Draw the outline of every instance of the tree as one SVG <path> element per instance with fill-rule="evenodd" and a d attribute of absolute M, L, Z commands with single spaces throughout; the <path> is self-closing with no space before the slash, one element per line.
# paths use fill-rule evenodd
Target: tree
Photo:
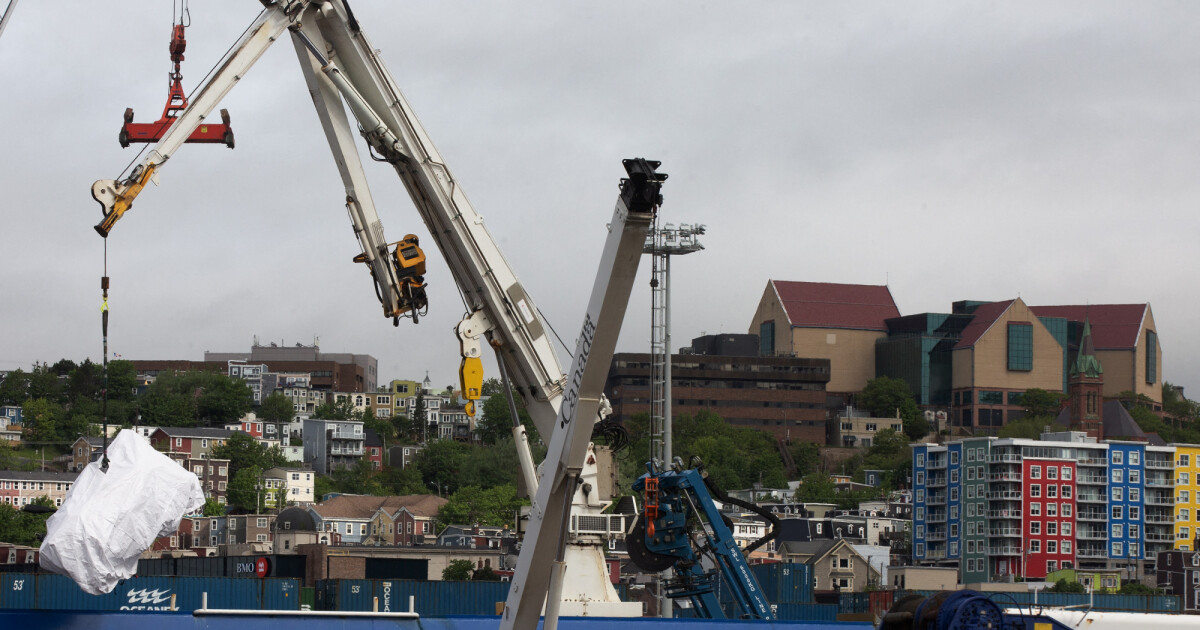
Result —
<path fill-rule="evenodd" d="M 875 417 L 882 418 L 888 418 L 895 417 L 898 410 L 902 419 L 915 418 L 919 413 L 911 389 L 905 380 L 882 376 L 868 381 L 861 392 L 855 396 L 855 400 L 859 407 L 866 409 Z"/>
<path fill-rule="evenodd" d="M 796 499 L 802 502 L 831 503 L 836 501 L 836 488 L 831 478 L 827 475 L 820 473 L 812 473 L 803 478 L 796 492 Z"/>
<path fill-rule="evenodd" d="M 427 421 L 427 415 L 423 389 L 418 387 L 411 420 L 411 424 L 415 431 L 414 439 L 418 440 L 422 443 L 427 442 L 427 429 L 426 425 Z"/>
<path fill-rule="evenodd" d="M 0 541 L 35 547 L 39 546 L 46 533 L 45 523 L 51 513 L 37 513 L 25 512 L 7 504 L 0 503 Z M 46 497 L 39 497 L 33 501 L 35 505 L 54 507 Z"/>
<path fill-rule="evenodd" d="M 7 374 L 0 382 L 0 405 L 20 405 L 28 398 L 29 376 L 20 368 L 16 368 Z"/>
<path fill-rule="evenodd" d="M 267 447 L 259 443 L 250 435 L 236 431 L 223 443 L 212 448 L 212 457 L 216 459 L 228 459 L 230 463 L 229 478 L 233 479 L 242 469 L 253 467 L 258 468 L 260 472 L 273 467 L 288 465 L 289 461 L 278 447 Z"/>
<path fill-rule="evenodd" d="M 1124 595 L 1161 595 L 1164 590 L 1157 588 L 1152 588 L 1136 581 L 1126 581 L 1117 592 Z"/>
<path fill-rule="evenodd" d="M 1043 431 L 1050 419 L 1044 416 L 1027 416 L 1017 420 L 1011 421 L 1002 427 L 997 432 L 997 437 L 1006 438 L 1016 438 L 1039 439 Z"/>
<path fill-rule="evenodd" d="M 22 406 L 22 414 L 24 429 L 24 439 L 33 442 L 53 442 L 58 440 L 58 423 L 63 411 L 59 405 L 42 398 L 25 400 Z"/>
<path fill-rule="evenodd" d="M 460 559 L 451 560 L 447 567 L 442 571 L 442 581 L 466 581 L 470 579 L 474 565 L 470 560 Z"/>
<path fill-rule="evenodd" d="M 1086 593 L 1087 591 L 1083 585 L 1075 581 L 1069 581 L 1064 578 L 1060 578 L 1054 585 L 1047 589 L 1047 592 L 1056 593 Z"/>
<path fill-rule="evenodd" d="M 485 490 L 475 486 L 467 486 L 455 492 L 439 510 L 438 521 L 444 525 L 456 524 L 510 527 L 514 524 L 516 512 L 524 502 L 516 496 L 516 488 L 510 484 Z"/>
<path fill-rule="evenodd" d="M 275 391 L 268 396 L 263 400 L 258 414 L 264 422 L 276 424 L 289 423 L 295 415 L 295 409 L 291 400 L 280 391 Z"/>
<path fill-rule="evenodd" d="M 376 478 L 378 482 L 385 490 L 385 494 L 399 496 L 421 494 L 429 494 L 429 489 L 424 483 L 420 472 L 416 466 L 411 465 L 403 468 L 397 467 L 385 467 Z"/>
<path fill-rule="evenodd" d="M 810 442 L 794 441 L 789 448 L 798 475 L 804 476 L 817 471 L 820 465 L 820 445 Z"/>
<path fill-rule="evenodd" d="M 210 497 L 206 499 L 202 509 L 203 516 L 224 516 L 226 512 L 225 506 L 221 504 L 215 499 Z"/>
<path fill-rule="evenodd" d="M 493 444 L 511 435 L 513 425 L 511 411 L 502 389 L 486 400 L 482 407 L 482 416 L 477 423 L 476 432 L 484 444 Z M 524 426 L 530 443 L 535 444 L 540 441 L 540 436 L 528 413 L 520 396 L 514 392 L 514 399 L 522 425 Z"/>
<path fill-rule="evenodd" d="M 471 581 L 501 581 L 501 577 L 489 566 L 485 566 L 477 569 L 472 573 Z"/>
<path fill-rule="evenodd" d="M 238 470 L 236 474 L 232 476 L 227 488 L 227 502 L 233 509 L 248 513 L 259 513 L 262 469 L 254 465 Z"/>
<path fill-rule="evenodd" d="M 417 456 L 414 465 L 420 470 L 424 484 L 431 488 L 437 488 L 440 495 L 448 494 L 452 487 L 459 487 L 459 472 L 468 465 L 470 448 L 465 444 L 452 440 L 436 440 L 428 443 Z"/>
<path fill-rule="evenodd" d="M 312 417 L 317 419 L 344 420 L 360 419 L 354 406 L 348 399 L 343 398 L 342 400 L 335 402 L 327 402 L 320 405 L 314 410 Z"/>
<path fill-rule="evenodd" d="M 1025 391 L 1021 397 L 1021 404 L 1025 412 L 1025 417 L 1044 418 L 1055 418 L 1058 414 L 1065 396 L 1059 392 L 1053 392 L 1039 388 L 1032 388 Z"/>

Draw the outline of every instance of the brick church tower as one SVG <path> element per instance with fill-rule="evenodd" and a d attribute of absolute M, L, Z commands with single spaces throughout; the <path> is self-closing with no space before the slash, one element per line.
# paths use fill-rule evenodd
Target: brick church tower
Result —
<path fill-rule="evenodd" d="M 1074 431 L 1084 431 L 1090 436 L 1103 441 L 1104 433 L 1102 410 L 1103 368 L 1096 357 L 1089 322 L 1085 321 L 1084 329 L 1078 353 L 1070 367 L 1068 381 L 1068 393 L 1070 401 L 1070 429 Z"/>

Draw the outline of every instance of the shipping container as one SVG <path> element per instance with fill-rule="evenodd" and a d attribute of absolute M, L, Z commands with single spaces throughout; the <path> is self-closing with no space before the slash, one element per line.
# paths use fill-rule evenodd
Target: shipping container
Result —
<path fill-rule="evenodd" d="M 373 611 L 374 583 L 367 580 L 346 580 L 324 580 L 317 583 L 317 596 L 319 609 L 333 611 L 351 611 L 366 612 Z"/>
<path fill-rule="evenodd" d="M 0 609 L 34 609 L 36 587 L 35 574 L 27 574 L 7 573 L 0 576 Z"/>
<path fill-rule="evenodd" d="M 869 593 L 869 612 L 879 618 L 891 608 L 895 600 L 894 598 L 895 592 L 888 590 L 874 591 Z"/>
<path fill-rule="evenodd" d="M 802 563 L 770 563 L 751 566 L 751 571 L 766 595 L 768 600 L 773 603 L 811 603 L 813 599 L 812 576 L 812 567 Z"/>
<path fill-rule="evenodd" d="M 772 610 L 777 620 L 788 621 L 821 621 L 832 622 L 837 620 L 838 606 L 826 604 L 798 603 L 781 603 L 772 605 Z"/>
<path fill-rule="evenodd" d="M 380 599 L 380 609 L 383 609 L 385 598 L 391 602 L 391 610 L 408 611 L 408 599 L 410 595 L 414 597 L 415 611 L 423 617 L 436 617 L 456 615 L 497 615 L 496 603 L 506 601 L 511 582 L 471 581 L 449 582 L 445 581 L 397 582 L 380 581 L 376 583 L 376 594 Z"/>
<path fill-rule="evenodd" d="M 864 613 L 870 611 L 870 593 L 851 593 L 843 592 L 839 594 L 837 607 L 844 613 Z"/>
<path fill-rule="evenodd" d="M 266 559 L 266 572 L 264 577 L 279 577 L 305 579 L 306 556 L 299 555 L 265 554 L 263 555 L 198 557 L 191 556 L 175 558 L 167 557 L 152 559 L 142 559 L 138 561 L 137 575 L 142 577 L 151 576 L 205 577 L 229 577 L 258 578 L 258 559 Z"/>
<path fill-rule="evenodd" d="M 85 592 L 69 577 L 55 574 L 5 574 L 1 583 L 0 608 L 66 611 L 98 611 L 173 612 L 188 613 L 201 607 L 206 593 L 209 608 L 256 610 L 260 609 L 299 610 L 299 581 L 293 578 L 250 580 L 218 578 L 137 577 L 119 582 L 111 593 L 94 596 Z"/>

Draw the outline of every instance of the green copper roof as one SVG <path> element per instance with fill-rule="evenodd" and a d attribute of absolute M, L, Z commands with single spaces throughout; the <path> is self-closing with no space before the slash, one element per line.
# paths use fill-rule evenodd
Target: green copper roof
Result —
<path fill-rule="evenodd" d="M 1094 354 L 1094 346 L 1091 334 L 1090 322 L 1085 320 L 1085 324 L 1079 350 L 1075 360 L 1070 367 L 1070 376 L 1082 375 L 1089 378 L 1099 378 L 1103 371 L 1101 364 Z"/>

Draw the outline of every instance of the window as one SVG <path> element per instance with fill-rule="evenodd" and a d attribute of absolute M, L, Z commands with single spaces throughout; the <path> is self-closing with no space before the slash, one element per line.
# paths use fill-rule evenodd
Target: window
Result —
<path fill-rule="evenodd" d="M 1034 484 L 1030 486 L 1029 491 L 1031 497 L 1041 497 L 1041 484 Z"/>
<path fill-rule="evenodd" d="M 966 488 L 966 494 L 968 499 L 972 499 L 976 497 L 975 490 L 975 485 L 967 485 Z"/>
<path fill-rule="evenodd" d="M 923 453 L 916 454 L 916 467 L 923 467 L 924 463 L 925 457 Z"/>
<path fill-rule="evenodd" d="M 1146 358 L 1145 369 L 1146 375 L 1145 380 L 1147 384 L 1152 384 L 1156 382 L 1157 354 L 1157 337 L 1155 332 L 1151 330 L 1146 330 Z"/>
<path fill-rule="evenodd" d="M 1177 539 L 1182 540 L 1189 540 L 1191 539 L 1189 527 L 1181 527 L 1178 532 Z"/>
<path fill-rule="evenodd" d="M 1057 480 L 1058 476 L 1058 472 L 1059 468 L 1056 466 L 1048 466 L 1046 470 L 1046 478 L 1050 480 Z"/>
<path fill-rule="evenodd" d="M 1140 471 L 1135 469 L 1136 470 L 1128 470 L 1128 477 L 1129 483 L 1134 484 L 1140 483 Z M 1135 453 L 1131 453 L 1131 459 L 1134 454 Z"/>
<path fill-rule="evenodd" d="M 916 510 L 916 520 L 925 520 L 925 507 L 917 507 Z"/>
<path fill-rule="evenodd" d="M 1190 510 L 1187 508 L 1181 508 L 1178 513 L 1178 520 L 1187 521 L 1191 520 L 1190 517 Z"/>
<path fill-rule="evenodd" d="M 1068 485 L 1061 485 L 1061 498 L 1071 498 L 1072 494 L 1072 487 Z"/>
<path fill-rule="evenodd" d="M 1062 503 L 1061 506 L 1061 515 L 1064 517 L 1072 517 L 1072 505 L 1069 503 Z"/>
<path fill-rule="evenodd" d="M 1033 328 L 1030 322 L 1008 322 L 1008 371 L 1031 371 L 1033 366 Z"/>
<path fill-rule="evenodd" d="M 1124 529 L 1122 524 L 1116 523 L 1111 526 L 1111 538 L 1124 538 Z"/>
<path fill-rule="evenodd" d="M 1047 563 L 1047 572 L 1050 573 L 1057 571 L 1057 561 L 1053 560 L 1049 560 Z"/>
<path fill-rule="evenodd" d="M 1119 487 L 1111 487 L 1111 493 L 1112 501 L 1123 501 L 1123 489 Z"/>
<path fill-rule="evenodd" d="M 1058 486 L 1049 483 L 1046 487 L 1046 498 L 1056 498 L 1057 494 Z"/>
<path fill-rule="evenodd" d="M 1131 520 L 1140 520 L 1140 510 L 1138 506 L 1128 506 L 1128 518 Z"/>
<path fill-rule="evenodd" d="M 955 465 L 959 463 L 959 455 L 958 451 L 950 451 L 950 463 Z"/>
<path fill-rule="evenodd" d="M 1111 557 L 1118 558 L 1124 555 L 1123 544 L 1120 542 L 1115 542 L 1111 544 Z"/>
<path fill-rule="evenodd" d="M 925 493 L 923 489 L 918 489 L 916 492 L 916 502 L 923 502 L 925 499 Z"/>
<path fill-rule="evenodd" d="M 1061 522 L 1061 534 L 1064 536 L 1070 536 L 1072 531 L 1072 523 L 1068 521 Z M 1064 548 L 1064 552 L 1066 551 Z"/>
<path fill-rule="evenodd" d="M 1130 451 L 1128 459 L 1130 465 L 1138 465 L 1140 462 L 1140 453 L 1137 451 Z"/>
<path fill-rule="evenodd" d="M 1030 479 L 1041 479 L 1041 466 L 1031 466 L 1030 471 Z"/>
<path fill-rule="evenodd" d="M 1068 466 L 1062 466 L 1062 480 L 1071 480 L 1072 476 L 1072 468 Z"/>
<path fill-rule="evenodd" d="M 201 447 L 204 448 L 208 448 L 208 440 L 206 439 L 201 439 Z"/>
<path fill-rule="evenodd" d="M 1072 553 L 1072 541 L 1068 540 L 1062 540 L 1060 546 L 1062 554 L 1068 555 Z"/>
<path fill-rule="evenodd" d="M 1123 469 L 1116 468 L 1111 470 L 1111 478 L 1114 483 L 1123 483 Z"/>
<path fill-rule="evenodd" d="M 1190 466 L 1190 455 L 1186 454 L 1179 454 L 1177 461 L 1177 466 L 1184 467 Z"/>
<path fill-rule="evenodd" d="M 258 518 L 257 521 L 257 527 L 260 528 L 266 528 L 267 526 L 267 518 Z"/>
<path fill-rule="evenodd" d="M 1178 495 L 1177 502 L 1182 503 L 1190 503 L 1190 492 L 1187 490 L 1180 490 Z"/>
<path fill-rule="evenodd" d="M 950 506 L 950 519 L 955 520 L 959 519 L 959 511 L 958 506 Z"/>
<path fill-rule="evenodd" d="M 1049 554 L 1057 554 L 1057 541 L 1053 540 L 1046 541 L 1046 552 Z"/>
<path fill-rule="evenodd" d="M 950 501 L 959 501 L 959 489 L 956 487 L 950 489 Z"/>
<path fill-rule="evenodd" d="M 969 467 L 966 469 L 966 473 L 967 480 L 975 480 L 975 467 Z"/>
<path fill-rule="evenodd" d="M 1030 525 L 1030 535 L 1041 535 L 1041 521 L 1031 521 L 1029 525 Z"/>
<path fill-rule="evenodd" d="M 1029 553 L 1041 553 L 1041 541 L 1036 539 L 1029 541 Z"/>
<path fill-rule="evenodd" d="M 1190 485 L 1190 474 L 1187 472 L 1180 472 L 1178 478 L 1178 483 L 1182 485 Z"/>
<path fill-rule="evenodd" d="M 1140 488 L 1129 488 L 1128 496 L 1130 501 L 1140 501 Z"/>
<path fill-rule="evenodd" d="M 950 476 L 950 480 L 951 484 L 957 484 L 959 481 L 959 471 L 956 469 L 951 471 Z"/>
<path fill-rule="evenodd" d="M 1029 505 L 1029 512 L 1031 516 L 1041 516 L 1041 503 L 1035 502 L 1031 502 Z"/>
<path fill-rule="evenodd" d="M 1111 516 L 1113 520 L 1119 520 L 1123 518 L 1123 510 L 1122 506 L 1113 506 L 1111 509 Z"/>
<path fill-rule="evenodd" d="M 1058 503 L 1046 503 L 1046 516 L 1053 517 L 1057 515 Z"/>
<path fill-rule="evenodd" d="M 175 438 L 175 446 L 178 447 L 182 447 L 183 443 L 183 439 L 181 438 Z"/>

